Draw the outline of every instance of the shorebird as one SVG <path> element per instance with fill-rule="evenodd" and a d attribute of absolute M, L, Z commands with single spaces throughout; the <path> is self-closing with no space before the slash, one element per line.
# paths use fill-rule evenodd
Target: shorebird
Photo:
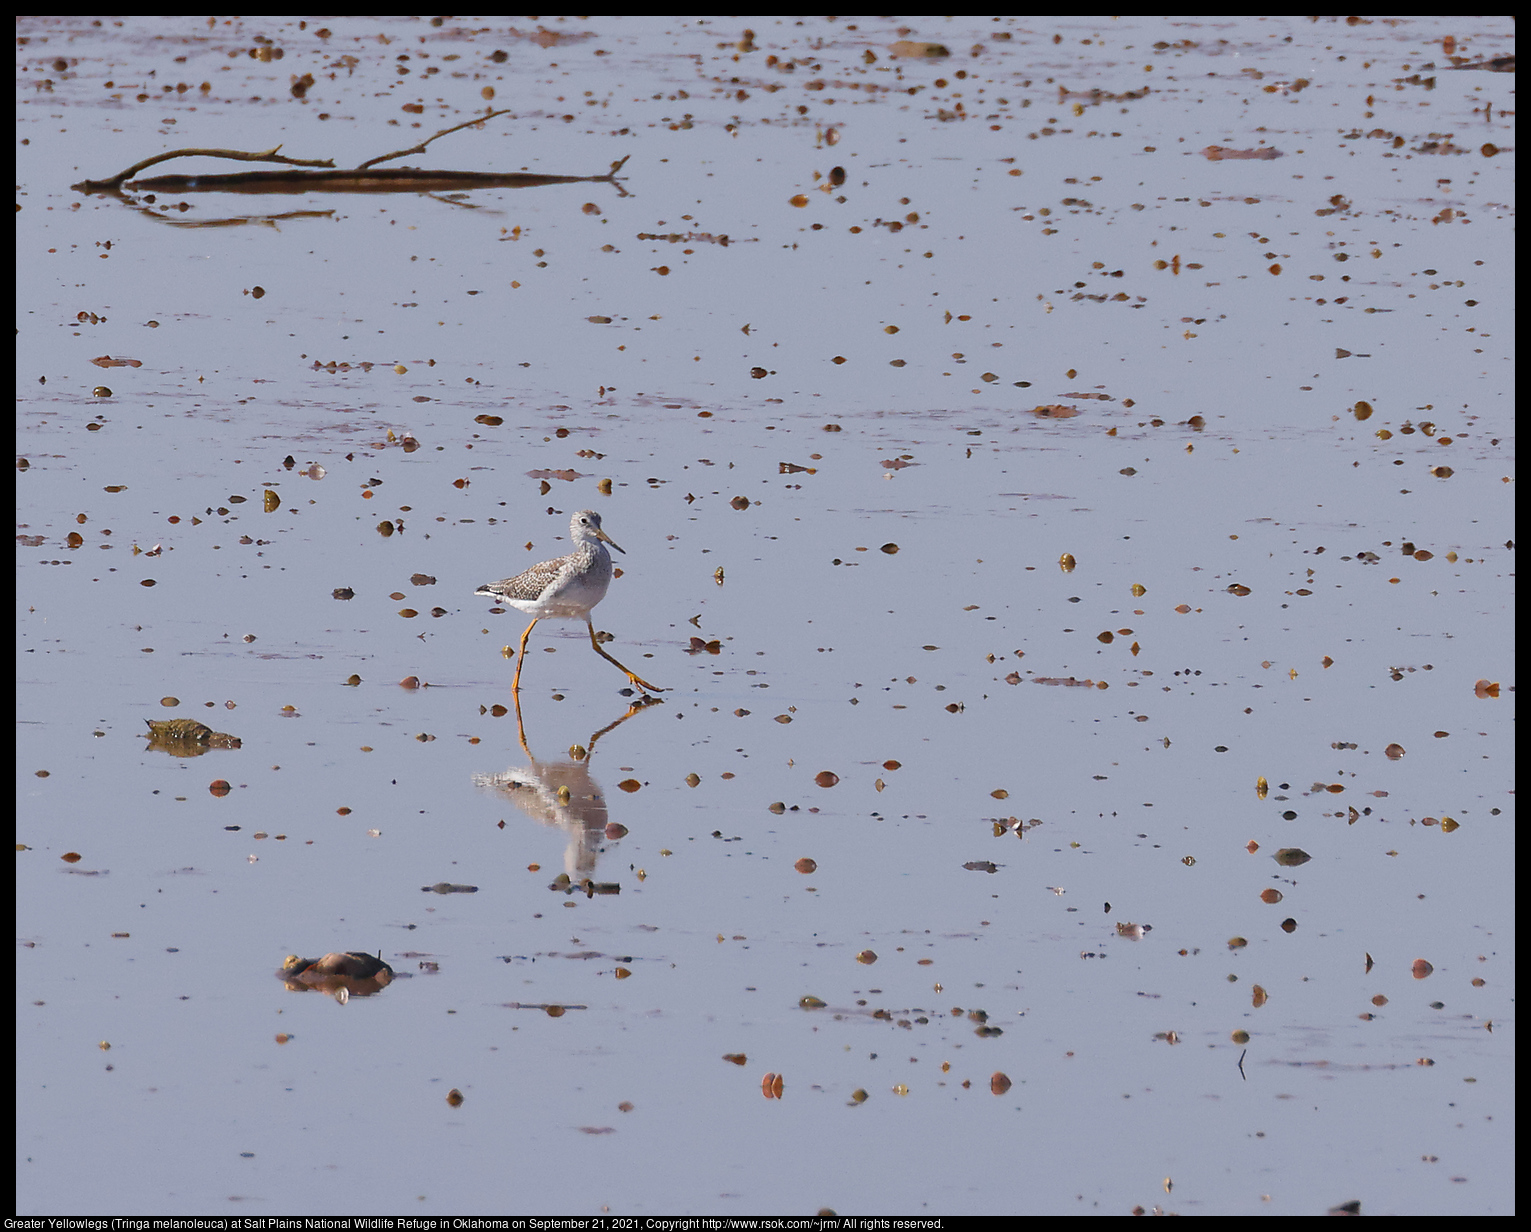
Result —
<path fill-rule="evenodd" d="M 593 650 L 623 671 L 635 686 L 651 693 L 665 691 L 647 682 L 602 649 L 590 617 L 591 609 L 605 597 L 612 577 L 612 560 L 606 544 L 625 554 L 624 550 L 602 530 L 600 513 L 587 509 L 572 514 L 570 529 L 575 550 L 564 556 L 538 563 L 513 577 L 481 585 L 474 593 L 515 608 L 533 618 L 521 638 L 516 671 L 513 680 L 513 693 L 518 693 L 520 676 L 524 665 L 528 638 L 536 624 L 545 618 L 582 619 L 587 623 Z"/>

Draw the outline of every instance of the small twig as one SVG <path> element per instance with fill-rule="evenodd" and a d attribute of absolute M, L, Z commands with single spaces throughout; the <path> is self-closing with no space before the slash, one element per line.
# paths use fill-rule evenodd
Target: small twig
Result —
<path fill-rule="evenodd" d="M 613 162 L 607 175 L 601 178 L 611 183 L 617 190 L 621 197 L 631 196 L 617 179 L 617 174 L 632 155 L 626 155 L 621 159 Z"/>
<path fill-rule="evenodd" d="M 234 160 L 275 162 L 289 165 L 332 169 L 335 165 L 332 159 L 297 159 L 279 155 L 280 144 L 266 152 L 252 152 L 214 148 L 185 148 L 164 153 L 142 160 L 106 180 L 87 180 L 72 186 L 77 191 L 115 190 L 138 173 L 155 164 L 179 157 L 202 156 L 224 158 Z"/>
<path fill-rule="evenodd" d="M 468 120 L 441 131 L 411 147 L 376 157 L 359 164 L 355 170 L 364 170 L 380 163 L 413 154 L 423 154 L 427 145 L 438 138 L 467 127 L 510 113 L 510 108 L 497 111 L 490 111 L 483 116 Z"/>

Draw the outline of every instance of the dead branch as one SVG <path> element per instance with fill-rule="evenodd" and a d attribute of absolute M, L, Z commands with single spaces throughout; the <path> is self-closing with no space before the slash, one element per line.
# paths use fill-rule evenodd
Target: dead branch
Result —
<path fill-rule="evenodd" d="M 441 171 L 377 168 L 376 164 L 409 155 L 423 153 L 431 142 L 455 132 L 510 113 L 508 109 L 488 112 L 442 130 L 411 147 L 369 159 L 353 169 L 336 170 L 333 159 L 297 159 L 279 155 L 280 145 L 262 153 L 220 149 L 187 148 L 164 153 L 141 161 L 106 180 L 87 180 L 72 186 L 76 191 L 122 193 L 124 183 L 131 181 L 134 191 L 193 192 L 206 191 L 263 193 L 346 192 L 427 192 L 464 191 L 479 187 L 526 187 L 575 182 L 610 182 L 622 196 L 628 195 L 616 178 L 628 157 L 613 162 L 605 176 L 548 175 L 524 172 L 508 173 Z M 276 162 L 313 171 L 257 171 L 229 174 L 165 175 L 134 181 L 135 175 L 160 162 L 186 156 L 206 156 L 233 160 Z"/>
<path fill-rule="evenodd" d="M 496 111 L 490 111 L 483 116 L 474 118 L 443 130 L 411 147 L 376 157 L 359 164 L 356 170 L 364 170 L 382 162 L 413 154 L 424 154 L 426 146 L 436 139 L 467 127 L 510 113 L 509 108 Z"/>
<path fill-rule="evenodd" d="M 125 182 L 143 170 L 157 163 L 180 157 L 193 156 L 205 156 L 247 161 L 265 161 L 305 167 L 334 168 L 333 159 L 297 159 L 279 155 L 280 144 L 266 152 L 252 152 L 212 148 L 186 148 L 160 154 L 143 160 L 104 180 L 86 180 L 72 186 L 75 191 L 115 191 Z"/>
<path fill-rule="evenodd" d="M 186 175 L 171 174 L 132 181 L 129 186 L 134 192 L 173 193 L 208 192 L 266 194 L 300 194 L 310 192 L 343 193 L 454 192 L 494 187 L 520 188 L 579 182 L 610 183 L 626 196 L 615 176 L 622 159 L 606 174 L 594 176 L 557 175 L 521 172 L 476 172 L 406 168 L 302 170 Z"/>

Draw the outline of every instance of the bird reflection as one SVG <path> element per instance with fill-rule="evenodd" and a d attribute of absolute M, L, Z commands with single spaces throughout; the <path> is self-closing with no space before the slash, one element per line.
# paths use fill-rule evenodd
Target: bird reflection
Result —
<path fill-rule="evenodd" d="M 567 882 L 584 887 L 588 893 L 618 892 L 619 886 L 595 884 L 593 875 L 603 843 L 617 840 L 625 830 L 610 823 L 605 794 L 590 772 L 590 762 L 598 740 L 643 710 L 662 703 L 660 699 L 644 696 L 631 703 L 624 714 L 590 736 L 587 747 L 572 746 L 566 759 L 538 760 L 529 748 L 518 694 L 514 695 L 519 741 L 529 764 L 498 773 L 473 775 L 474 785 L 493 791 L 510 800 L 532 820 L 564 830 L 569 838 L 563 862 Z"/>

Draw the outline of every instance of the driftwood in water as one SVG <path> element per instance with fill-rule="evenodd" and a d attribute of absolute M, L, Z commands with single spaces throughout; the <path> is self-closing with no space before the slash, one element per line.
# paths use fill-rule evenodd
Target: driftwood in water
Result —
<path fill-rule="evenodd" d="M 585 176 L 408 169 L 273 171 L 199 175 L 165 175 L 134 181 L 129 185 L 134 191 L 183 193 L 216 191 L 250 193 L 301 193 L 311 191 L 355 193 L 426 192 L 458 191 L 488 187 L 529 187 L 560 183 L 611 181 L 627 159 L 621 159 L 604 175 Z"/>
<path fill-rule="evenodd" d="M 501 109 L 442 130 L 411 147 L 368 159 L 353 169 L 335 169 L 333 159 L 297 159 L 278 154 L 281 146 L 258 152 L 211 148 L 188 148 L 163 153 L 140 161 L 107 179 L 82 181 L 71 187 L 80 192 L 122 192 L 125 186 L 137 191 L 176 192 L 221 191 L 249 193 L 298 193 L 314 191 L 358 193 L 371 192 L 442 192 L 487 187 L 527 187 L 570 182 L 612 182 L 627 158 L 614 162 L 605 175 L 584 176 L 513 173 L 439 171 L 411 169 L 376 169 L 376 164 L 424 151 L 432 140 L 509 113 Z M 163 175 L 135 181 L 132 177 L 152 166 L 175 158 L 191 156 L 280 163 L 290 167 L 318 169 L 195 175 Z"/>

